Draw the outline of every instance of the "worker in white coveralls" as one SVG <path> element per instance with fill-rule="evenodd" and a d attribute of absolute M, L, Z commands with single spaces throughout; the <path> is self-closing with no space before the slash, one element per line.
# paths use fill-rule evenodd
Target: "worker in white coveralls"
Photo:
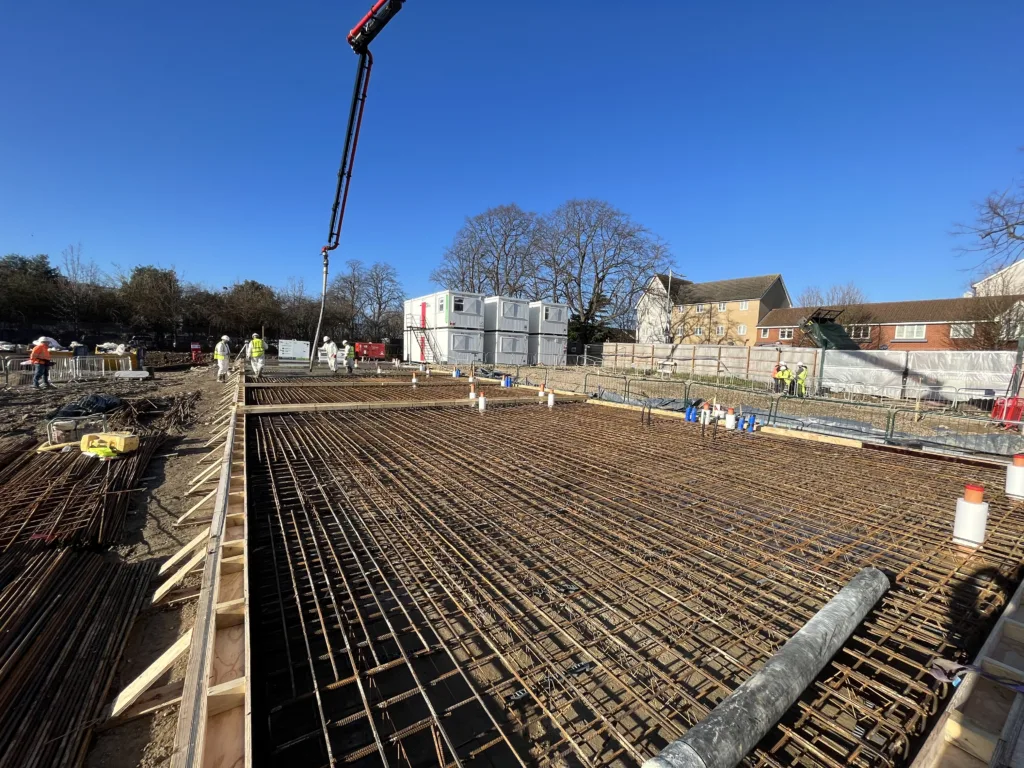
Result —
<path fill-rule="evenodd" d="M 355 350 L 354 346 L 349 344 L 348 340 L 343 340 L 342 345 L 342 350 L 348 374 L 352 374 L 355 361 Z"/>
<path fill-rule="evenodd" d="M 338 345 L 331 340 L 329 336 L 323 336 L 323 349 L 327 358 L 328 365 L 333 374 L 337 369 Z"/>
<path fill-rule="evenodd" d="M 246 355 L 252 368 L 255 377 L 259 378 L 262 372 L 265 362 L 265 345 L 258 333 L 253 333 L 251 338 L 246 347 Z"/>
<path fill-rule="evenodd" d="M 214 350 L 214 358 L 217 369 L 217 381 L 226 382 L 229 373 L 231 353 L 228 335 L 223 335 Z"/>

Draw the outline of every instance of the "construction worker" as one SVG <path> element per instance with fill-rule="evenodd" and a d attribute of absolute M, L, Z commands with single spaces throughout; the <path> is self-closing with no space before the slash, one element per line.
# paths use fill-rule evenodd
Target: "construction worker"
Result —
<path fill-rule="evenodd" d="M 231 350 L 229 344 L 230 339 L 227 335 L 223 335 L 215 347 L 214 352 L 214 358 L 217 368 L 217 380 L 226 383 L 230 367 Z"/>
<path fill-rule="evenodd" d="M 342 349 L 344 353 L 345 363 L 348 374 L 352 374 L 355 361 L 355 349 L 354 345 L 350 345 L 347 340 L 343 340 L 342 345 Z"/>
<path fill-rule="evenodd" d="M 327 358 L 328 365 L 332 373 L 336 373 L 337 369 L 338 345 L 331 340 L 329 336 L 323 336 L 323 348 Z"/>
<path fill-rule="evenodd" d="M 51 364 L 51 357 L 48 343 L 46 337 L 41 337 L 33 343 L 33 347 L 30 354 L 30 362 L 34 365 L 33 384 L 34 388 L 40 388 L 41 381 L 47 388 L 53 388 L 49 381 L 48 371 Z"/>
<path fill-rule="evenodd" d="M 806 364 L 800 363 L 798 369 L 796 376 L 796 389 L 798 397 L 806 397 L 806 382 L 808 374 L 808 370 Z"/>
<path fill-rule="evenodd" d="M 793 374 L 785 363 L 780 363 L 778 371 L 775 375 L 776 385 L 776 391 L 784 394 L 788 393 L 790 385 L 793 379 Z"/>
<path fill-rule="evenodd" d="M 777 362 L 773 367 L 772 372 L 771 370 L 772 387 L 771 387 L 774 391 L 778 391 L 779 387 L 778 374 L 781 366 L 781 362 Z"/>
<path fill-rule="evenodd" d="M 249 360 L 251 366 L 255 377 L 259 378 L 265 363 L 265 345 L 258 333 L 253 333 L 251 338 L 246 347 L 246 355 Z"/>

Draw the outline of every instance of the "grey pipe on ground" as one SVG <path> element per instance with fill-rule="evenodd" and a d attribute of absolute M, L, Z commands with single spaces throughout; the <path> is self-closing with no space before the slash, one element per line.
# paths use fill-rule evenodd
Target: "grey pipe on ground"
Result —
<path fill-rule="evenodd" d="M 880 570 L 870 567 L 862 570 L 749 679 L 715 707 L 710 714 L 680 738 L 666 746 L 660 753 L 643 764 L 643 768 L 734 768 L 758 743 L 788 710 L 841 647 L 890 587 L 889 578 Z"/>

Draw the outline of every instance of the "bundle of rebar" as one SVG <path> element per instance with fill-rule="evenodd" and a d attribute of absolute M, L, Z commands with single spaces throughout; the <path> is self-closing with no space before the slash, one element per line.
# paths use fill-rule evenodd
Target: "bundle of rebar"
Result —
<path fill-rule="evenodd" d="M 85 757 L 91 726 L 98 720 L 131 626 L 144 604 L 155 563 L 129 564 L 109 561 L 103 555 L 65 550 L 36 553 L 12 552 L 0 555 L 0 760 L 0 768 L 44 768 L 81 765 Z"/>
<path fill-rule="evenodd" d="M 36 447 L 37 441 L 33 438 L 27 437 L 0 438 L 0 472 L 11 463 L 24 455 Z"/>
<path fill-rule="evenodd" d="M 89 546 L 114 544 L 119 541 L 130 506 L 132 494 L 140 490 L 141 478 L 161 440 L 157 437 L 143 437 L 138 450 L 109 461 L 103 461 L 74 449 L 67 452 L 24 452 L 15 456 L 0 472 L 0 552 L 19 545 L 32 546 L 53 544 Z"/>

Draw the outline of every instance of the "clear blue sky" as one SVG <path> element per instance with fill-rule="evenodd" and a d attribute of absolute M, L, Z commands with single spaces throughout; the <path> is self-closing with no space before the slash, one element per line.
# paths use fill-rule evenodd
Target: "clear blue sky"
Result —
<path fill-rule="evenodd" d="M 733 3 L 516 0 L 411 0 L 372 47 L 377 58 L 338 264 L 346 258 L 391 261 L 411 294 L 430 290 L 427 275 L 465 216 L 508 201 L 541 212 L 572 196 L 605 198 L 671 242 L 680 270 L 695 281 L 782 271 L 794 296 L 808 283 L 859 282 L 874 301 L 959 295 L 971 263 L 954 255 L 953 225 L 972 218 L 971 203 L 1024 172 L 1024 102 L 1019 89 L 1024 3 L 1014 0 L 989 2 Z M 215 287 L 243 277 L 281 284 L 289 275 L 317 281 L 356 59 L 343 40 L 371 0 L 225 2 L 104 0 L 97 3 L 0 0 L 0 252 L 51 253 L 77 242 L 100 266 L 157 263 Z"/>

